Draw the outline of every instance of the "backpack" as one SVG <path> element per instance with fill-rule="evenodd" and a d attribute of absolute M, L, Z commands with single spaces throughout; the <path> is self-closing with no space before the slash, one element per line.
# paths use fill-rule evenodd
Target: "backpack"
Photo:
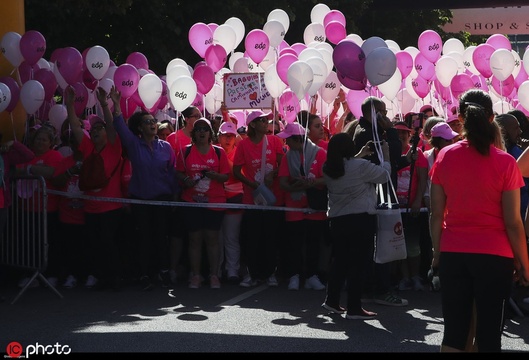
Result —
<path fill-rule="evenodd" d="M 80 172 L 79 177 L 79 189 L 82 191 L 92 191 L 96 190 L 101 189 L 107 186 L 110 180 L 116 171 L 119 167 L 121 160 L 118 163 L 112 172 L 111 176 L 106 178 L 104 166 L 104 161 L 100 153 L 93 152 L 84 159 Z"/>

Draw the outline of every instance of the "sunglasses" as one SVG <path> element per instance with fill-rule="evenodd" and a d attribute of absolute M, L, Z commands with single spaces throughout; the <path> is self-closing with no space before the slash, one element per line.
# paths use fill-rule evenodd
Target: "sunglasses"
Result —
<path fill-rule="evenodd" d="M 156 122 L 157 121 L 153 118 L 151 119 L 144 119 L 140 122 L 143 124 L 155 124 Z"/>
<path fill-rule="evenodd" d="M 90 132 L 99 131 L 103 130 L 104 129 L 106 128 L 103 126 L 94 126 L 96 127 L 91 127 L 90 130 Z"/>
<path fill-rule="evenodd" d="M 194 131 L 201 132 L 209 132 L 210 128 L 207 126 L 197 126 L 193 128 L 196 130 Z"/>

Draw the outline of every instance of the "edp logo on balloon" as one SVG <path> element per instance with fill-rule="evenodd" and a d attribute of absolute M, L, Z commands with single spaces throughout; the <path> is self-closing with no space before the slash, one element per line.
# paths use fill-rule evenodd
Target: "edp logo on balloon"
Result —
<path fill-rule="evenodd" d="M 4 358 L 28 358 L 33 355 L 67 355 L 71 353 L 71 348 L 67 345 L 62 345 L 57 342 L 52 345 L 45 345 L 37 343 L 33 344 L 27 345 L 24 352 L 24 347 L 19 342 L 13 341 L 8 344 L 6 348 L 6 355 L 4 355 Z"/>

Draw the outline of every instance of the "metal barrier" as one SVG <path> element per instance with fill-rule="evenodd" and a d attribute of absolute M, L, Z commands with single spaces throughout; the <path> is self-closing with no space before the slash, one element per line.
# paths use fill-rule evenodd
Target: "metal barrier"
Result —
<path fill-rule="evenodd" d="M 32 275 L 10 304 L 15 303 L 24 293 L 32 283 L 37 278 L 62 299 L 62 294 L 47 280 L 43 274 L 48 264 L 47 211 L 47 205 L 48 195 L 44 178 L 32 176 L 18 176 L 12 180 L 10 192 L 12 203 L 7 212 L 7 219 L 0 243 L 0 264 L 30 271 Z"/>

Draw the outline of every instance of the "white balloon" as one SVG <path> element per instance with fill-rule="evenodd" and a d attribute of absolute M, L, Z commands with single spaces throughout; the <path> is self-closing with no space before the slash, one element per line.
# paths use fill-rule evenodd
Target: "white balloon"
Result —
<path fill-rule="evenodd" d="M 114 74 L 118 67 L 118 66 L 113 65 L 115 66 L 109 66 L 108 70 L 107 71 L 104 76 L 104 78 L 114 79 Z"/>
<path fill-rule="evenodd" d="M 287 76 L 290 88 L 297 96 L 298 100 L 302 100 L 304 98 L 313 82 L 313 71 L 311 67 L 305 61 L 301 61 L 297 60 L 290 65 L 288 69 Z"/>
<path fill-rule="evenodd" d="M 236 33 L 232 26 L 228 24 L 222 24 L 215 29 L 213 33 L 213 43 L 222 46 L 225 50 L 227 54 L 231 52 L 235 49 L 236 45 L 237 37 Z"/>
<path fill-rule="evenodd" d="M 286 84 L 282 81 L 277 73 L 275 62 L 267 68 L 264 73 L 264 82 L 267 89 L 270 94 L 273 98 L 278 98 L 283 92 L 287 88 Z"/>
<path fill-rule="evenodd" d="M 138 84 L 138 93 L 145 106 L 146 110 L 151 110 L 159 99 L 162 93 L 163 87 L 162 83 L 160 79 L 157 75 L 153 74 L 145 74 L 140 80 Z"/>
<path fill-rule="evenodd" d="M 447 54 L 451 52 L 456 52 L 462 55 L 465 49 L 463 44 L 459 39 L 453 38 L 451 38 L 446 41 L 443 44 L 442 52 L 443 54 Z"/>
<path fill-rule="evenodd" d="M 277 58 L 276 53 L 277 55 L 276 48 L 270 47 L 269 48 L 268 53 L 258 66 L 264 71 L 271 65 L 276 62 Z"/>
<path fill-rule="evenodd" d="M 187 76 L 191 77 L 192 75 L 187 66 L 177 65 L 173 67 L 172 67 L 170 71 L 166 75 L 166 81 L 168 88 L 171 88 L 173 83 L 178 77 L 183 76 Z"/>
<path fill-rule="evenodd" d="M 306 59 L 305 61 L 311 68 L 313 72 L 313 81 L 307 92 L 311 96 L 315 95 L 326 79 L 328 74 L 327 66 L 322 58 L 316 56 Z"/>
<path fill-rule="evenodd" d="M 490 58 L 490 67 L 493 74 L 499 81 L 503 81 L 507 79 L 512 73 L 514 69 L 514 58 L 511 51 L 503 48 L 499 48 L 493 52 Z"/>
<path fill-rule="evenodd" d="M 40 58 L 37 63 L 37 66 L 41 69 L 47 69 L 51 71 L 52 71 L 51 64 L 46 59 L 42 58 Z"/>
<path fill-rule="evenodd" d="M 465 68 L 469 70 L 472 74 L 476 75 L 480 75 L 480 73 L 475 66 L 473 60 L 473 53 L 477 46 L 468 46 L 463 53 L 463 57 Z"/>
<path fill-rule="evenodd" d="M 85 61 L 85 65 L 88 70 L 96 80 L 102 79 L 106 73 L 110 65 L 110 59 L 109 54 L 105 48 L 101 46 L 97 45 L 92 47 L 87 51 Z"/>
<path fill-rule="evenodd" d="M 224 84 L 224 74 L 230 73 L 233 72 L 229 69 L 225 67 L 224 67 L 215 73 L 215 83 L 218 84 Z"/>
<path fill-rule="evenodd" d="M 271 20 L 267 21 L 263 27 L 263 31 L 265 32 L 269 39 L 269 46 L 274 48 L 278 46 L 283 40 L 285 36 L 286 32 L 283 24 L 278 20 Z"/>
<path fill-rule="evenodd" d="M 318 23 L 323 25 L 323 24 L 325 16 L 326 15 L 332 10 L 325 4 L 320 3 L 315 5 L 312 9 L 310 14 L 310 18 L 312 23 Z"/>
<path fill-rule="evenodd" d="M 518 75 L 522 66 L 522 61 L 517 51 L 513 50 L 511 50 L 511 52 L 514 58 L 515 66 L 512 72 L 513 77 L 515 80 Z"/>
<path fill-rule="evenodd" d="M 171 60 L 166 67 L 166 74 L 175 66 L 180 65 L 185 66 L 187 67 L 188 65 L 185 60 L 184 60 L 180 58 L 175 58 Z"/>
<path fill-rule="evenodd" d="M 465 67 L 463 54 L 461 53 L 452 51 L 445 54 L 448 56 L 454 59 L 456 62 L 458 70 L 458 73 L 464 73 L 466 68 Z"/>
<path fill-rule="evenodd" d="M 332 51 L 328 51 L 328 50 L 324 48 L 320 48 L 319 50 L 321 55 L 322 55 L 322 59 L 323 59 L 326 65 L 327 70 L 327 74 L 326 77 L 329 76 L 329 75 L 333 68 L 334 64 L 332 57 Z"/>
<path fill-rule="evenodd" d="M 354 42 L 359 46 L 361 47 L 364 41 L 358 34 L 348 34 L 346 37 L 346 39 L 352 40 Z"/>
<path fill-rule="evenodd" d="M 285 34 L 289 30 L 290 20 L 288 15 L 284 10 L 280 9 L 275 9 L 270 12 L 267 18 L 267 22 L 271 20 L 278 20 L 283 25 Z"/>
<path fill-rule="evenodd" d="M 320 95 L 323 100 L 328 104 L 332 103 L 338 95 L 340 90 L 341 84 L 335 71 L 331 71 L 322 85 L 319 90 Z"/>
<path fill-rule="evenodd" d="M 11 91 L 9 87 L 4 83 L 0 82 L 0 112 L 2 112 L 9 106 L 11 99 Z"/>
<path fill-rule="evenodd" d="M 95 94 L 95 91 L 88 90 L 87 103 L 85 107 L 87 108 L 91 108 L 95 106 L 97 102 L 97 98 Z"/>
<path fill-rule="evenodd" d="M 230 25 L 234 30 L 236 35 L 236 39 L 234 49 L 239 45 L 244 38 L 245 34 L 245 26 L 243 22 L 238 18 L 236 17 L 232 17 L 225 21 L 225 24 Z"/>
<path fill-rule="evenodd" d="M 458 74 L 458 64 L 454 58 L 446 55 L 442 55 L 436 63 L 435 70 L 436 77 L 443 86 L 446 87 L 450 86 L 451 81 L 454 76 Z"/>
<path fill-rule="evenodd" d="M 21 64 L 24 59 L 21 53 L 20 48 L 20 43 L 21 35 L 15 32 L 10 31 L 4 34 L 1 41 L 0 45 L 1 51 L 6 58 L 13 66 L 17 67 Z"/>
<path fill-rule="evenodd" d="M 114 87 L 114 83 L 113 79 L 108 78 L 104 78 L 99 81 L 99 87 L 103 88 L 107 94 L 109 94 L 112 87 L 113 85 Z M 109 104 L 110 106 L 110 103 Z"/>
<path fill-rule="evenodd" d="M 307 47 L 307 48 L 302 50 L 298 56 L 298 60 L 303 61 L 308 61 L 306 60 L 313 57 L 317 57 L 323 60 L 323 55 L 321 55 L 320 51 L 314 48 Z"/>
<path fill-rule="evenodd" d="M 389 100 L 393 100 L 396 96 L 400 88 L 402 81 L 402 75 L 399 69 L 397 68 L 391 78 L 385 82 L 377 86 L 383 95 Z"/>
<path fill-rule="evenodd" d="M 24 108 L 28 114 L 34 114 L 40 107 L 44 101 L 45 91 L 43 85 L 39 81 L 35 80 L 29 80 L 23 84 L 20 93 L 20 99 Z"/>
<path fill-rule="evenodd" d="M 50 123 L 53 125 L 56 130 L 60 132 L 62 125 L 67 118 L 67 110 L 65 105 L 61 104 L 54 104 L 50 109 L 48 115 Z"/>
<path fill-rule="evenodd" d="M 320 23 L 311 23 L 305 28 L 303 36 L 305 45 L 308 45 L 313 42 L 324 42 L 326 39 L 325 30 L 324 26 Z"/>
<path fill-rule="evenodd" d="M 240 73 L 249 72 L 248 63 L 248 58 L 244 57 L 240 57 L 235 63 L 233 67 L 233 72 L 238 73 Z"/>
<path fill-rule="evenodd" d="M 504 114 L 513 109 L 512 105 L 508 102 L 504 100 L 500 100 L 494 103 L 493 104 L 493 111 L 497 113 L 498 114 Z M 508 50 L 506 49 L 505 49 L 503 50 Z"/>
<path fill-rule="evenodd" d="M 519 86 L 518 91 L 518 97 L 520 104 L 525 108 L 523 109 L 529 110 L 529 80 L 526 80 Z"/>
<path fill-rule="evenodd" d="M 243 57 L 244 57 L 244 53 L 242 52 L 233 52 L 229 58 L 228 61 L 229 70 L 230 69 L 235 72 L 234 69 L 234 67 L 237 61 L 238 60 Z"/>
<path fill-rule="evenodd" d="M 385 41 L 388 47 L 389 48 L 395 53 L 399 51 L 401 51 L 401 49 L 398 43 L 393 40 L 387 39 Z"/>
<path fill-rule="evenodd" d="M 211 90 L 205 95 L 205 106 L 207 111 L 211 114 L 213 114 L 217 112 L 220 108 L 222 104 L 223 98 L 223 94 L 221 85 L 215 84 Z"/>
<path fill-rule="evenodd" d="M 195 99 L 197 92 L 197 87 L 195 82 L 191 76 L 181 75 L 174 80 L 170 88 L 169 94 L 169 98 L 174 109 L 181 112 L 191 105 Z"/>
<path fill-rule="evenodd" d="M 525 51 L 522 59 L 523 63 L 524 69 L 528 75 L 529 73 L 529 46 Z"/>

